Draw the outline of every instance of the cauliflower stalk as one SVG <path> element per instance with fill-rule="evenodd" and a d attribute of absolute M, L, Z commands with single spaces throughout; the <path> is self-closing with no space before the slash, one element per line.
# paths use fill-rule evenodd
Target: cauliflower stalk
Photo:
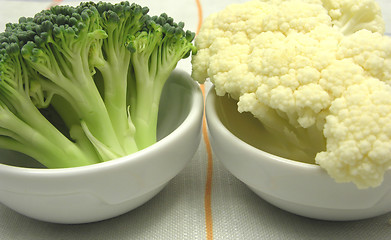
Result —
<path fill-rule="evenodd" d="M 309 153 L 309 157 L 323 168 L 338 182 L 352 182 L 360 188 L 375 187 L 381 184 L 384 174 L 391 166 L 391 39 L 384 35 L 385 26 L 380 9 L 376 2 L 372 0 L 254 0 L 245 3 L 232 5 L 207 17 L 195 41 L 198 52 L 192 59 L 193 70 L 192 77 L 201 83 L 210 78 L 218 95 L 222 96 L 226 94 L 238 101 L 238 112 L 250 112 L 259 119 L 269 132 L 294 148 L 299 148 Z"/>

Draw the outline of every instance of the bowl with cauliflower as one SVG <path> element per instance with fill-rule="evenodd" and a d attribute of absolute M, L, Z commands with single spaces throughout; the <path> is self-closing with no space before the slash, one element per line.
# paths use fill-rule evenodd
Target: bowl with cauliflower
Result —
<path fill-rule="evenodd" d="M 261 196 L 278 206 L 301 215 L 323 219 L 345 220 L 366 218 L 391 211 L 390 173 L 391 161 L 391 37 L 384 35 L 385 25 L 380 8 L 374 0 L 351 1 L 321 0 L 255 0 L 231 5 L 207 17 L 195 41 L 198 51 L 192 60 L 193 68 L 192 77 L 201 83 L 209 79 L 214 85 L 207 99 L 206 110 L 211 139 L 216 155 L 231 172 Z"/>
<path fill-rule="evenodd" d="M 269 134 L 257 119 L 251 118 L 249 114 L 239 113 L 236 109 L 236 101 L 227 97 L 216 96 L 215 89 L 209 91 L 206 103 L 206 115 L 211 145 L 217 159 L 235 176 L 263 199 L 282 209 L 302 216 L 324 220 L 344 221 L 364 219 L 381 215 L 391 211 L 391 169 L 385 172 L 382 184 L 374 188 L 359 189 L 352 183 L 337 183 L 319 166 L 310 162 L 306 154 L 297 150 L 293 153 L 295 160 L 287 157 L 279 157 L 290 154 L 287 146 L 283 147 L 278 139 Z M 279 151 L 278 155 L 270 152 Z"/>

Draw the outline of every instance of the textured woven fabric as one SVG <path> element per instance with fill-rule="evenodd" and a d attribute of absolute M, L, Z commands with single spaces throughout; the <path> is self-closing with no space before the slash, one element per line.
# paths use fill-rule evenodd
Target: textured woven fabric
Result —
<path fill-rule="evenodd" d="M 213 158 L 213 165 L 208 165 L 208 154 L 206 150 L 206 144 L 202 141 L 198 151 L 183 171 L 177 176 L 154 198 L 139 208 L 115 218 L 95 223 L 75 225 L 67 225 L 55 224 L 37 221 L 21 215 L 0 204 L 0 240 L 79 240 L 96 240 L 111 239 L 115 240 L 136 239 L 212 239 L 223 240 L 238 239 L 242 240 L 263 239 L 289 240 L 294 239 L 306 240 L 319 239 L 365 239 L 384 240 L 391 239 L 391 213 L 367 220 L 347 222 L 336 222 L 315 220 L 298 216 L 279 209 L 271 205 L 257 196 L 242 183 L 230 174 L 217 159 Z M 178 20 L 185 22 L 187 27 L 195 31 L 198 25 L 198 18 L 199 14 L 195 0 L 139 0 L 135 2 L 149 7 L 152 14 L 164 12 Z M 30 0 L 22 1 L 0 0 L 0 30 L 3 30 L 5 22 L 16 22 L 19 16 L 28 16 L 56 2 L 48 0 Z M 244 0 L 217 0 L 213 1 L 201 1 L 203 15 L 206 16 L 225 7 L 228 3 L 244 2 Z M 208 166 L 212 174 L 210 193 L 212 210 L 209 216 L 205 215 L 205 193 L 208 176 Z M 378 1 L 383 9 L 387 25 L 387 32 L 391 32 L 391 1 L 387 0 Z M 191 72 L 190 59 L 179 62 L 178 68 Z M 63 0 L 60 4 L 78 4 L 78 1 Z M 213 229 L 206 228 L 207 218 L 212 220 Z"/>

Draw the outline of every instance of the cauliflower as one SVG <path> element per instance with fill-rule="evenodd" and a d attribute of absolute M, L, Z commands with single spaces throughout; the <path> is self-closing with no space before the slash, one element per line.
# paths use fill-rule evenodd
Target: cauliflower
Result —
<path fill-rule="evenodd" d="M 222 96 L 226 94 L 238 101 L 238 112 L 250 112 L 261 121 L 267 130 L 293 146 L 312 153 L 311 158 L 324 169 L 338 182 L 352 182 L 360 188 L 375 187 L 381 184 L 384 174 L 391 166 L 391 38 L 384 35 L 385 26 L 379 6 L 374 0 L 253 0 L 245 3 L 229 5 L 223 10 L 207 17 L 195 41 L 198 52 L 192 59 L 192 77 L 201 83 L 208 79 L 214 84 L 217 95 Z"/>
<path fill-rule="evenodd" d="M 391 87 L 385 83 L 370 77 L 358 84 L 354 84 L 347 88 L 340 98 L 335 99 L 329 108 L 330 113 L 326 118 L 326 123 L 323 131 L 327 141 L 327 150 L 317 154 L 316 159 L 320 166 L 326 169 L 331 176 L 340 181 L 353 181 L 359 186 L 376 186 L 380 184 L 384 170 L 390 168 L 391 144 Z"/>

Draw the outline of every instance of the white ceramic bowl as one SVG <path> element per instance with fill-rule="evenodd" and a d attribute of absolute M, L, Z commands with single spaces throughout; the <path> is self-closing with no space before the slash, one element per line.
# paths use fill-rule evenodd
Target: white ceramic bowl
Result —
<path fill-rule="evenodd" d="M 4 150 L 0 151 L 0 202 L 20 213 L 29 217 L 45 221 L 59 223 L 84 223 L 98 221 L 114 217 L 129 211 L 143 204 L 154 196 L 175 176 L 183 169 L 188 161 L 192 158 L 200 143 L 203 108 L 203 98 L 198 84 L 193 81 L 188 74 L 180 71 L 174 71 L 167 83 L 162 95 L 158 127 L 158 142 L 151 146 L 134 154 L 110 161 L 93 165 L 66 169 L 42 169 L 32 165 L 32 160 L 23 155 Z M 8 164 L 18 165 L 12 167 Z"/>
<path fill-rule="evenodd" d="M 267 139 L 262 139 L 262 133 L 259 128 L 260 122 L 251 116 L 240 114 L 237 110 L 236 102 L 225 97 L 217 97 L 213 89 L 208 92 L 206 103 L 206 115 L 212 149 L 217 157 L 229 171 L 262 198 L 275 206 L 290 212 L 307 217 L 325 220 L 355 220 L 368 218 L 384 214 L 391 211 L 391 169 L 386 172 L 383 184 L 379 187 L 363 190 L 357 189 L 353 183 L 337 183 L 332 179 L 317 165 L 295 161 L 273 155 L 252 146 L 257 139 L 267 145 Z"/>

